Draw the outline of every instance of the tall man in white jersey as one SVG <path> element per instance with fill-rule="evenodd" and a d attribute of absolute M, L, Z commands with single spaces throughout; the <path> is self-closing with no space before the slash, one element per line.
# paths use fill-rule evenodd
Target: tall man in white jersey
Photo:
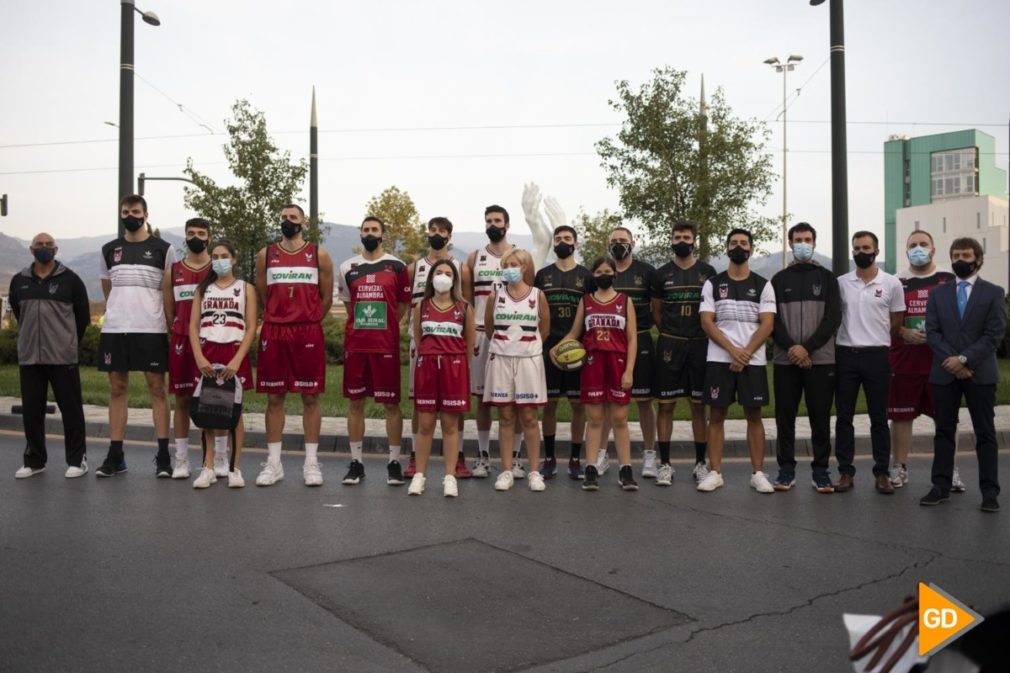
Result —
<path fill-rule="evenodd" d="M 466 265 L 470 272 L 471 282 L 463 285 L 465 298 L 473 305 L 477 332 L 475 350 L 471 373 L 471 391 L 478 401 L 476 416 L 478 432 L 478 458 L 471 473 L 473 477 L 488 478 L 490 467 L 489 454 L 492 405 L 483 403 L 485 372 L 489 351 L 488 346 L 489 342 L 484 325 L 485 310 L 489 297 L 493 297 L 502 283 L 501 256 L 515 246 L 506 239 L 509 226 L 509 213 L 500 205 L 489 205 L 485 211 L 485 223 L 489 244 L 483 248 L 469 254 Z M 521 441 L 521 433 L 516 429 L 514 447 L 499 447 L 502 454 L 511 449 L 517 454 Z M 534 274 L 532 269 L 527 269 L 527 285 L 534 285 Z M 513 475 L 519 477 L 522 473 L 517 461 L 513 461 Z"/>

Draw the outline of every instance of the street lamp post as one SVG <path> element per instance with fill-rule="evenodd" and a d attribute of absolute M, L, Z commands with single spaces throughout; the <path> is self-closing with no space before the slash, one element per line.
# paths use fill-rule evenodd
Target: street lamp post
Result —
<path fill-rule="evenodd" d="M 837 277 L 849 271 L 848 245 L 847 172 L 846 108 L 845 78 L 843 0 L 830 0 L 829 14 L 830 28 L 831 90 L 832 176 L 832 269 Z M 826 0 L 809 0 L 812 6 L 823 4 Z"/>
<path fill-rule="evenodd" d="M 803 56 L 795 55 L 790 55 L 785 63 L 780 62 L 777 57 L 768 58 L 763 62 L 774 68 L 776 72 L 782 74 L 783 96 L 782 110 L 783 142 L 782 167 L 782 181 L 783 203 L 782 215 L 783 245 L 782 264 L 784 269 L 788 263 L 788 221 L 787 198 L 787 107 L 786 103 L 787 95 L 787 73 L 793 70 L 797 64 L 803 60 Z"/>
<path fill-rule="evenodd" d="M 160 25 L 160 20 L 154 12 L 138 10 L 133 0 L 121 0 L 121 45 L 119 123 L 119 174 L 118 185 L 120 198 L 132 193 L 133 175 L 133 142 L 134 138 L 133 117 L 134 91 L 134 13 L 140 13 L 145 23 L 155 26 Z M 117 220 L 118 236 L 124 235 L 117 202 Z"/>

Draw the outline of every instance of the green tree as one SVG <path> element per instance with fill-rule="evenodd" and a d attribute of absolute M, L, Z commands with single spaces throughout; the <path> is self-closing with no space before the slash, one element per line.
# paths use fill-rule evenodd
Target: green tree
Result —
<path fill-rule="evenodd" d="M 212 237 L 216 240 L 227 239 L 234 244 L 239 254 L 236 274 L 249 280 L 253 279 L 256 253 L 264 246 L 279 237 L 278 216 L 283 205 L 294 201 L 309 168 L 303 159 L 293 163 L 289 151 L 280 151 L 268 134 L 265 116 L 247 100 L 239 99 L 232 105 L 232 119 L 224 121 L 230 138 L 223 150 L 232 173 L 240 183 L 236 185 L 221 185 L 209 176 L 198 171 L 192 158 L 188 158 L 184 173 L 195 183 L 193 188 L 186 187 L 185 204 L 213 223 Z M 305 237 L 320 242 L 323 233 L 318 227 L 309 226 Z"/>
<path fill-rule="evenodd" d="M 581 210 L 571 224 L 578 233 L 578 247 L 580 258 L 587 267 L 598 257 L 608 254 L 609 237 L 614 228 L 622 226 L 622 219 L 620 215 L 606 209 L 593 215 Z"/>
<path fill-rule="evenodd" d="M 653 70 L 653 79 L 635 91 L 626 79 L 616 83 L 617 97 L 608 101 L 611 107 L 625 116 L 620 132 L 595 144 L 610 186 L 618 189 L 624 216 L 641 222 L 655 246 L 668 244 L 675 221 L 686 219 L 699 224 L 698 253 L 704 258 L 722 251 L 724 236 L 735 226 L 750 229 L 757 243 L 774 237 L 777 220 L 757 215 L 752 208 L 763 204 L 770 193 L 773 177 L 771 156 L 763 151 L 769 132 L 763 123 L 734 118 L 721 89 L 716 91 L 709 104 L 687 96 L 683 90 L 687 73 L 668 67 Z"/>
<path fill-rule="evenodd" d="M 379 218 L 385 223 L 385 233 L 383 237 L 383 246 L 386 251 L 408 261 L 412 260 L 424 254 L 428 247 L 426 231 L 414 203 L 408 193 L 394 185 L 389 187 L 377 196 L 371 198 L 365 206 L 365 214 Z"/>

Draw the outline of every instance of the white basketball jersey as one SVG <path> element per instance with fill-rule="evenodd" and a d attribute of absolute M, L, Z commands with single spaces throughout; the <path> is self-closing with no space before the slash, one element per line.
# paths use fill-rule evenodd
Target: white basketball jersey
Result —
<path fill-rule="evenodd" d="M 484 319 L 487 301 L 504 285 L 501 280 L 502 272 L 500 267 L 501 257 L 492 252 L 486 247 L 477 251 L 473 271 L 475 322 L 476 327 L 481 330 L 484 326 Z"/>
<path fill-rule="evenodd" d="M 504 286 L 495 295 L 493 316 L 494 322 L 493 329 L 487 330 L 490 341 L 490 353 L 519 357 L 542 357 L 543 346 L 539 330 L 539 308 L 541 292 L 536 288 L 531 287 L 523 297 L 514 300 Z"/>
<path fill-rule="evenodd" d="M 236 280 L 228 287 L 220 287 L 215 283 L 211 283 L 203 293 L 200 309 L 200 328 L 199 335 L 201 340 L 219 344 L 227 344 L 241 342 L 246 332 L 245 312 L 246 306 L 246 281 Z"/>

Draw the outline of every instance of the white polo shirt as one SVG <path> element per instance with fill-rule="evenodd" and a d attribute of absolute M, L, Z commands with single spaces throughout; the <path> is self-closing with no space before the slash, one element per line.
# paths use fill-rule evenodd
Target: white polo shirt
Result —
<path fill-rule="evenodd" d="M 890 313 L 905 312 L 904 292 L 900 279 L 879 269 L 877 275 L 866 284 L 856 274 L 855 270 L 838 278 L 842 307 L 842 321 L 836 340 L 836 345 L 852 347 L 889 347 L 891 343 L 890 326 Z"/>

